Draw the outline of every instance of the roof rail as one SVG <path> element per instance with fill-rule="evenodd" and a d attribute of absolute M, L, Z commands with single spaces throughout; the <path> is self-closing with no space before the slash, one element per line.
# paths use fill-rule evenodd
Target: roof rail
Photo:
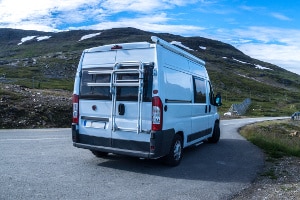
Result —
<path fill-rule="evenodd" d="M 158 36 L 151 36 L 151 40 L 157 44 L 159 44 L 169 50 L 179 54 L 187 58 L 188 58 L 193 61 L 202 64 L 200 65 L 205 65 L 205 61 L 204 61 L 193 55 L 173 45 L 163 40 L 162 39 L 157 37 Z"/>

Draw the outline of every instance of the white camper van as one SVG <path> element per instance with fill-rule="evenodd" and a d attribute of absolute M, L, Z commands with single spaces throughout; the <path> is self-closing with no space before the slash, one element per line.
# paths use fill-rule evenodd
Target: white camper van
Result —
<path fill-rule="evenodd" d="M 73 112 L 72 137 L 74 146 L 90 150 L 98 157 L 111 153 L 127 155 L 143 158 L 165 158 L 166 163 L 175 166 L 179 164 L 182 158 L 183 148 L 206 141 L 217 143 L 220 137 L 220 121 L 216 106 L 221 106 L 221 99 L 220 95 L 214 96 L 209 78 L 206 70 L 204 61 L 157 37 L 151 36 L 153 43 L 143 42 L 106 45 L 84 50 L 79 63 L 75 79 L 73 98 Z"/>

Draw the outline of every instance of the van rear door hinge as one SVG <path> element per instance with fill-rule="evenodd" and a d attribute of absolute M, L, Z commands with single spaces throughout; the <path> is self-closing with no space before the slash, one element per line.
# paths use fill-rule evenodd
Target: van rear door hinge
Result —
<path fill-rule="evenodd" d="M 153 76 L 157 76 L 157 70 L 155 69 L 153 69 Z"/>

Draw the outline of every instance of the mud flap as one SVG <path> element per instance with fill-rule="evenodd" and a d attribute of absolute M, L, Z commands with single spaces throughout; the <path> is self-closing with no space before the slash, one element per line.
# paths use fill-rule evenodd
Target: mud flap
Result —
<path fill-rule="evenodd" d="M 156 158 L 162 157 L 168 154 L 170 150 L 173 139 L 175 134 L 175 130 L 173 129 L 169 129 L 167 130 L 151 132 L 150 146 L 150 150 L 153 156 L 151 157 Z"/>

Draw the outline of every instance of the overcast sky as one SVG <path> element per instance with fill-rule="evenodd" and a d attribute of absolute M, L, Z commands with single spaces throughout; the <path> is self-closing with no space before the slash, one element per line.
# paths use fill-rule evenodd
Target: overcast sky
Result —
<path fill-rule="evenodd" d="M 30 30 L 49 31 L 61 31 L 79 29 L 87 29 L 102 30 L 117 27 L 133 27 L 147 31 L 156 32 L 163 32 L 177 34 L 184 36 L 199 36 L 222 41 L 233 45 L 248 55 L 255 58 L 272 63 L 296 73 L 300 74 L 300 0 L 294 0 L 183 0 L 65 0 L 0 0 L 0 28 L 13 28 Z"/>

